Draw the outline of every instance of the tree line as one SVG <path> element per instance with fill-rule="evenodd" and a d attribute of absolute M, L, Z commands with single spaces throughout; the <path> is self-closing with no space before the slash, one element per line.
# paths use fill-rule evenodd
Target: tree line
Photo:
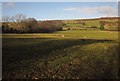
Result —
<path fill-rule="evenodd" d="M 34 18 L 28 18 L 24 15 L 22 14 L 18 14 L 14 16 L 9 17 L 11 16 L 6 16 L 2 17 L 2 32 L 5 33 L 52 33 L 56 31 L 60 31 L 64 28 L 62 28 L 64 24 L 62 21 L 58 20 L 53 20 L 43 21 L 39 21 Z"/>

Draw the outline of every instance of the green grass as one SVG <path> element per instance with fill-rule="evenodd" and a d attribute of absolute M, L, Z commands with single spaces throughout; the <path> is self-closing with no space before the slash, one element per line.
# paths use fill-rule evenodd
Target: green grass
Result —
<path fill-rule="evenodd" d="M 81 22 L 85 22 L 85 25 L 79 24 L 77 24 L 77 22 L 78 20 L 67 20 L 62 22 L 66 23 L 66 26 L 64 27 L 68 27 L 72 28 L 77 27 L 78 28 L 82 27 L 86 28 L 95 27 L 100 28 L 100 21 L 114 22 L 117 22 L 118 20 L 119 19 L 113 20 L 109 19 L 105 19 L 93 20 L 89 20 L 91 19 L 84 21 Z M 79 20 L 80 21 L 82 20 Z"/>
<path fill-rule="evenodd" d="M 63 31 L 57 32 L 50 34 L 3 34 L 3 78 L 8 79 L 24 79 L 22 78 L 29 79 L 43 79 L 47 78 L 66 79 L 114 79 L 118 77 L 118 41 L 118 32 L 107 31 L 79 30 L 71 30 L 69 31 Z M 65 35 L 62 38 L 61 35 Z"/>
<path fill-rule="evenodd" d="M 114 40 L 118 40 L 118 32 L 111 31 L 107 31 L 93 30 L 70 30 L 68 31 L 62 31 L 54 33 L 56 34 L 62 34 L 66 37 L 73 38 L 77 39 L 75 38 L 84 39 L 100 39 L 103 40 L 101 39 L 105 40 L 103 39 Z"/>
<path fill-rule="evenodd" d="M 93 26 L 95 26 L 99 28 L 100 24 L 99 21 L 101 20 L 90 20 L 84 21 L 85 23 L 85 25 L 80 24 L 76 24 L 78 23 L 74 20 L 75 21 L 71 21 L 67 22 L 67 23 L 64 21 L 66 23 L 66 27 L 88 27 L 86 28 Z M 73 24 L 73 22 L 74 22 L 74 23 Z"/>
<path fill-rule="evenodd" d="M 100 25 L 99 21 L 101 20 L 94 20 L 92 21 L 86 21 L 86 25 L 84 26 L 88 27 L 95 26 L 99 28 L 100 26 Z"/>
<path fill-rule="evenodd" d="M 65 25 L 68 27 L 81 27 L 83 25 L 79 24 L 74 24 L 70 23 Z"/>

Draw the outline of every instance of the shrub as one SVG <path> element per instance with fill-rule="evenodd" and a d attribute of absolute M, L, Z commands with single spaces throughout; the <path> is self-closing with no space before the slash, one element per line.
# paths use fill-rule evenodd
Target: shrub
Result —
<path fill-rule="evenodd" d="M 104 26 L 100 26 L 100 30 L 104 30 Z"/>

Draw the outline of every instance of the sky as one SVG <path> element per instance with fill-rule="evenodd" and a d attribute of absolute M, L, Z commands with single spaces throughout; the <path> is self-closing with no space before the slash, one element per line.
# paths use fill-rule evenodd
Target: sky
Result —
<path fill-rule="evenodd" d="M 28 17 L 32 17 L 38 20 L 55 20 L 72 19 L 76 19 L 91 18 L 108 17 L 113 17 L 118 15 L 118 2 L 2 2 L 2 16 L 13 16 L 17 14 L 23 14 L 27 16 Z"/>
<path fill-rule="evenodd" d="M 3 2 L 118 2 L 120 0 L 0 0 Z"/>

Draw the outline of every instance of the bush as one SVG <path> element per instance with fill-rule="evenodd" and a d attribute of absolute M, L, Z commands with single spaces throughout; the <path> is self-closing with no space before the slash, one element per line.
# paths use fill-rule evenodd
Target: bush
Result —
<path fill-rule="evenodd" d="M 100 26 L 100 30 L 104 30 L 104 26 Z"/>

